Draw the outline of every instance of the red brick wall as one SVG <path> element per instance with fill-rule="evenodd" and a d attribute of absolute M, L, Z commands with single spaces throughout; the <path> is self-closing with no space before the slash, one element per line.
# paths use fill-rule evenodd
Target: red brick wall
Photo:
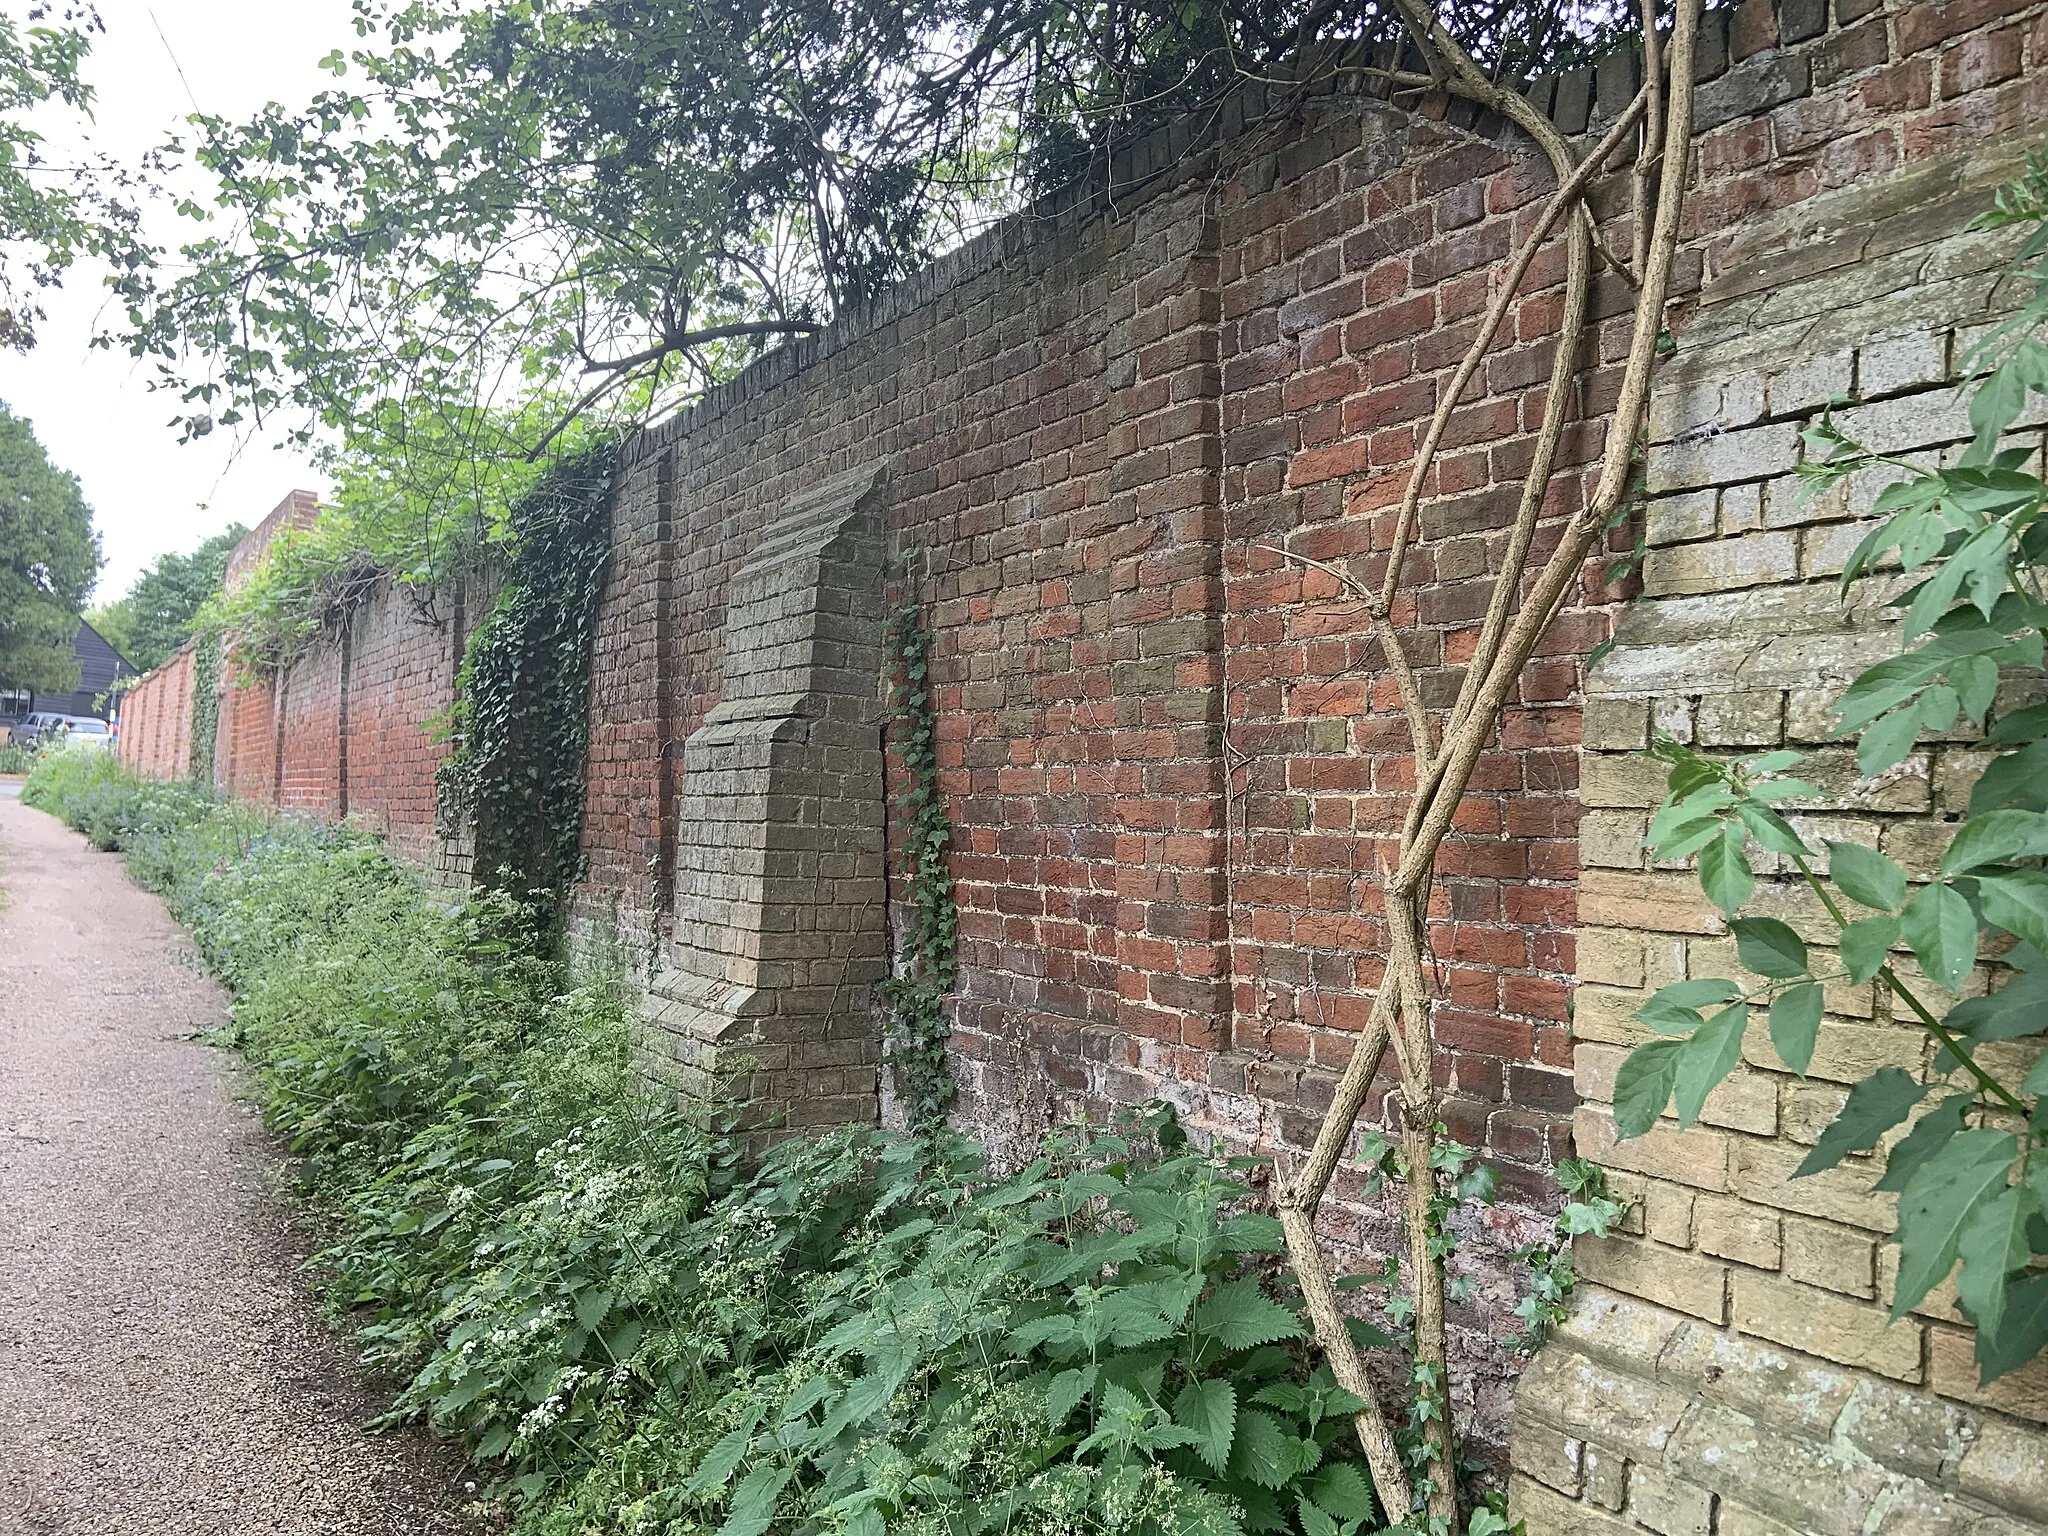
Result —
<path fill-rule="evenodd" d="M 727 578 L 784 502 L 828 474 L 885 463 L 890 527 L 933 617 L 943 780 L 953 813 L 963 969 L 955 1014 L 962 1122 L 1012 1157 L 1056 1117 L 1163 1093 L 1234 1144 L 1291 1153 L 1305 1146 L 1380 979 L 1377 863 L 1398 823 L 1408 768 L 1404 729 L 1376 648 L 1337 583 L 1274 554 L 1277 545 L 1377 581 L 1418 434 L 1551 179 L 1518 137 L 1455 106 L 1328 95 L 1236 139 L 1217 178 L 1144 187 L 1164 153 L 1131 156 L 1109 212 L 1048 209 L 950 256 L 865 315 L 777 355 L 628 449 L 615 510 L 615 555 L 595 641 L 582 921 L 657 959 L 678 787 L 675 748 L 717 701 Z M 1447 1121 L 1500 1171 L 1504 1207 L 1468 1233 L 1476 1292 L 1454 1321 L 1480 1384 L 1469 1410 L 1496 1441 L 1505 1423 L 1512 1280 L 1498 1256 L 1545 1224 L 1552 1162 L 1569 1148 L 1580 664 L 1626 593 L 1604 587 L 1596 559 L 1518 694 L 1444 853 L 1432 922 Z M 2045 8 L 2004 0 L 1911 4 L 1751 0 L 1709 24 L 1687 240 L 1676 278 L 1681 312 L 1736 237 L 1782 239 L 1796 268 L 1806 199 L 2048 120 Z M 425 724 L 446 703 L 455 636 L 387 592 L 351 621 L 346 778 L 342 777 L 342 640 L 327 640 L 280 682 L 285 752 L 263 688 L 231 693 L 218 762 L 237 791 L 332 815 L 378 818 L 402 846 L 428 847 L 434 747 Z M 1443 700 L 1472 644 L 1542 405 L 1562 281 L 1556 253 L 1539 259 L 1433 473 L 1397 622 L 1411 634 L 1426 691 Z M 1601 280 L 1538 560 L 1600 451 L 1626 330 L 1626 290 Z M 1536 93 L 1569 132 L 1612 112 L 1633 86 L 1625 59 Z M 1331 1236 L 1366 1254 L 1391 1250 L 1394 1220 L 1349 1184 Z M 1618 180 L 1598 192 L 1611 247 L 1630 247 Z"/>
<path fill-rule="evenodd" d="M 190 774 L 190 736 L 194 657 L 190 647 L 179 652 L 133 683 L 119 698 L 118 749 L 121 760 L 134 772 L 160 781 L 184 778 Z"/>
<path fill-rule="evenodd" d="M 1380 979 L 1377 865 L 1403 811 L 1407 737 L 1377 650 L 1337 582 L 1284 561 L 1275 544 L 1377 581 L 1419 432 L 1552 178 L 1517 137 L 1456 107 L 1326 97 L 1255 139 L 1211 186 L 1120 198 L 1112 217 L 1056 216 L 969 247 L 862 319 L 772 359 L 630 450 L 616 515 L 618 550 L 597 644 L 584 912 L 643 936 L 658 927 L 672 747 L 716 701 L 726 578 L 785 500 L 825 475 L 885 462 L 896 547 L 922 550 L 917 591 L 931 602 L 944 775 L 956 832 L 963 972 L 955 1016 L 964 1123 L 1012 1156 L 1057 1115 L 1163 1093 L 1241 1146 L 1304 1147 Z M 1527 676 L 1444 851 L 1432 925 L 1447 1122 L 1499 1170 L 1506 1205 L 1475 1237 L 1477 1295 L 1456 1317 L 1464 1349 L 1502 1378 L 1511 1289 L 1497 1255 L 1542 1224 L 1552 1162 L 1570 1148 L 1580 660 L 1606 633 L 1624 590 L 1602 586 L 1599 558 Z M 2039 6 L 1882 6 L 1752 2 L 1708 25 L 1693 194 L 1675 288 L 1682 310 L 1727 248 L 1817 193 L 2048 118 Z M 1561 293 L 1561 256 L 1540 258 L 1433 471 L 1397 622 L 1412 635 L 1425 690 L 1446 701 L 1476 632 L 1543 403 Z M 1566 448 L 1535 558 L 1587 488 L 1626 342 L 1626 290 L 1600 281 Z M 1567 130 L 1598 125 L 1633 89 L 1632 70 L 1613 65 L 1538 93 Z M 1373 1253 L 1393 1247 L 1392 1215 L 1360 1202 L 1339 1213 L 1332 1235 Z M 1610 246 L 1630 246 L 1620 180 L 1599 189 Z M 1505 1422 L 1505 1389 L 1484 1384 L 1476 1408 L 1490 1434 Z"/>

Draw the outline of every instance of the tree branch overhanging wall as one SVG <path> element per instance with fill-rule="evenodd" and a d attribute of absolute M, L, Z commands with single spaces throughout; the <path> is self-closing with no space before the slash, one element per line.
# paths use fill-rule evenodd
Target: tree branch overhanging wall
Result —
<path fill-rule="evenodd" d="M 1428 64 L 1428 75 L 1404 75 L 1394 84 L 1442 90 L 1507 118 L 1537 143 L 1559 186 L 1506 271 L 1470 349 L 1438 404 L 1412 469 L 1383 579 L 1377 589 L 1325 566 L 1361 605 L 1396 685 L 1411 734 L 1415 781 L 1396 850 L 1380 852 L 1388 952 L 1385 980 L 1306 1162 L 1279 1190 L 1278 1205 L 1289 1248 L 1321 1345 L 1339 1382 L 1367 1404 L 1355 1419 L 1383 1509 L 1394 1524 L 1435 1533 L 1462 1530 L 1455 1439 L 1446 1397 L 1445 1264 L 1441 1245 L 1440 1094 L 1435 1082 L 1426 921 L 1437 853 L 1526 664 L 1578 582 L 1585 561 L 1623 512 L 1660 344 L 1691 139 L 1693 62 L 1700 12 L 1698 0 L 1680 0 L 1667 47 L 1647 0 L 1642 21 L 1646 82 L 1621 118 L 1581 161 L 1552 125 L 1517 94 L 1494 84 L 1419 0 L 1399 0 L 1400 10 Z M 1422 693 L 1396 618 L 1421 500 L 1452 413 L 1484 359 L 1538 250 L 1562 224 L 1567 250 L 1566 294 L 1540 432 L 1476 646 L 1451 709 L 1433 712 Z M 1401 1140 L 1388 1162 L 1404 1181 L 1408 1279 L 1413 1321 L 1413 1451 L 1406 1455 L 1343 1311 L 1314 1220 L 1388 1052 L 1398 1072 Z M 1586 189 L 1634 137 L 1633 328 L 1617 404 L 1609 418 L 1597 487 L 1565 521 L 1554 550 L 1531 576 L 1529 565 L 1567 421 L 1586 323 L 1596 243 Z"/>

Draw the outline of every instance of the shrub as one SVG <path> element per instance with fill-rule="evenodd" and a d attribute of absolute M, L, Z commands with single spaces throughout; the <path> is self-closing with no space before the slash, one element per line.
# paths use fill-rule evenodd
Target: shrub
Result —
<path fill-rule="evenodd" d="M 1252 1210 L 1239 1165 L 1193 1150 L 1169 1112 L 1153 1108 L 1112 1132 L 1071 1128 L 1014 1177 L 995 1178 L 965 1138 L 855 1129 L 763 1147 L 725 1131 L 728 1116 L 646 1088 L 619 990 L 533 953 L 528 915 L 502 895 L 463 901 L 427 887 L 361 834 L 260 815 L 191 790 L 141 784 L 103 759 L 40 769 L 31 798 L 128 852 L 137 876 L 163 892 L 235 995 L 226 1039 L 247 1054 L 266 1113 L 298 1155 L 301 1187 L 331 1232 L 318 1261 L 333 1309 L 401 1385 L 389 1419 L 424 1418 L 470 1447 L 520 1531 L 536 1536 L 768 1532 L 1280 1532 L 1340 1536 L 1372 1525 L 1373 1501 L 1347 1417 L 1358 1404 L 1313 1361 L 1272 1218 Z"/>

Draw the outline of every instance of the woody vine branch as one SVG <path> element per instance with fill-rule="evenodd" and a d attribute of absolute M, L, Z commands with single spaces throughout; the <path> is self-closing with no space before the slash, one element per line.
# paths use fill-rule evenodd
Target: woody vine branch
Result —
<path fill-rule="evenodd" d="M 1541 149 L 1559 182 L 1512 262 L 1470 348 L 1441 397 L 1418 449 L 1379 589 L 1344 577 L 1385 657 L 1409 725 L 1416 780 L 1397 844 L 1379 850 L 1388 953 L 1382 988 L 1307 1160 L 1281 1187 L 1277 1206 L 1320 1344 L 1341 1384 L 1367 1402 L 1355 1421 L 1383 1509 L 1395 1526 L 1446 1533 L 1461 1529 L 1455 1437 L 1446 1397 L 1445 1266 L 1440 1242 L 1440 1095 L 1433 1078 L 1432 1000 L 1426 970 L 1426 919 L 1438 851 L 1529 658 L 1581 577 L 1583 564 L 1622 507 L 1645 413 L 1677 243 L 1690 138 L 1698 0 L 1680 0 L 1667 48 L 1648 4 L 1642 10 L 1647 84 L 1584 160 L 1521 96 L 1494 84 L 1420 0 L 1397 0 L 1437 87 L 1514 121 Z M 1542 421 L 1489 604 L 1454 705 L 1439 715 L 1428 708 L 1397 621 L 1408 556 L 1415 543 L 1421 500 L 1450 419 L 1496 335 L 1538 250 L 1562 223 L 1568 257 L 1564 302 Z M 1391 1051 L 1397 1073 L 1401 1139 L 1388 1164 L 1403 1179 L 1417 1452 L 1406 1458 L 1342 1309 L 1314 1221 L 1382 1063 Z M 1529 566 L 1567 421 L 1585 330 L 1595 241 L 1585 191 L 1633 135 L 1638 137 L 1631 173 L 1636 223 L 1629 280 L 1636 294 L 1629 351 L 1593 491 L 1563 525 L 1556 547 L 1531 576 Z"/>

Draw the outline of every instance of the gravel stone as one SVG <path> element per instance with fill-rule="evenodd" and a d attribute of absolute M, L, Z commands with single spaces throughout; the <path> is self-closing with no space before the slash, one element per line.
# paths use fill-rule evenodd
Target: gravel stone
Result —
<path fill-rule="evenodd" d="M 421 1432 L 371 1436 L 360 1426 L 384 1405 L 345 1346 L 319 1321 L 298 1265 L 305 1251 L 281 1191 L 282 1155 L 251 1105 L 237 1100 L 233 1059 L 192 1039 L 224 1018 L 225 1000 L 158 899 L 127 881 L 118 856 L 101 853 L 0 786 L 0 1534 L 31 1536 L 424 1536 L 463 1531 L 463 1459 Z"/>

